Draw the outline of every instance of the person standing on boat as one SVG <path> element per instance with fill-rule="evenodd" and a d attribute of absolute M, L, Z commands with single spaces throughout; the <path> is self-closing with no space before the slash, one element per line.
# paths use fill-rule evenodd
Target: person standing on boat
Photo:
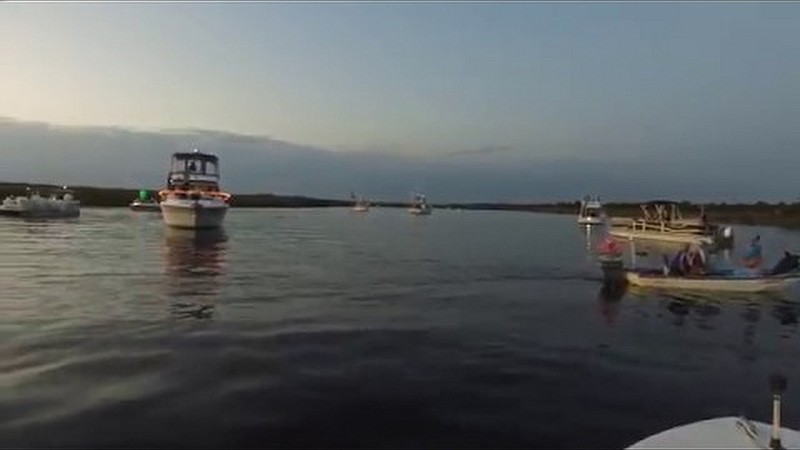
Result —
<path fill-rule="evenodd" d="M 760 235 L 757 235 L 751 242 L 750 246 L 743 259 L 743 262 L 746 267 L 753 269 L 757 269 L 761 267 L 763 261 L 762 254 L 762 249 L 760 241 Z"/>
<path fill-rule="evenodd" d="M 700 275 L 706 272 L 706 257 L 704 251 L 699 246 L 692 244 L 686 244 L 670 261 L 666 272 L 674 276 Z"/>

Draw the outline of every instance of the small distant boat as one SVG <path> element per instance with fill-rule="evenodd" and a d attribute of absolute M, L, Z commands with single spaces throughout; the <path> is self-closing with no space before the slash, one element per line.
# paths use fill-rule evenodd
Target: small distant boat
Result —
<path fill-rule="evenodd" d="M 800 432 L 781 426 L 781 395 L 785 391 L 787 383 L 783 376 L 773 375 L 770 379 L 773 401 L 773 424 L 749 420 L 743 417 L 727 417 L 713 418 L 671 428 L 648 437 L 637 442 L 626 448 L 631 450 L 638 449 L 768 449 L 800 448 Z"/>
<path fill-rule="evenodd" d="M 51 193 L 47 196 L 40 195 L 38 191 L 27 188 L 27 195 L 23 196 L 7 196 L 0 205 L 0 215 L 24 217 L 25 218 L 71 218 L 80 216 L 80 201 L 74 198 L 74 192 L 65 186 L 61 190 Z"/>
<path fill-rule="evenodd" d="M 605 214 L 601 203 L 599 197 L 593 199 L 588 196 L 581 200 L 577 222 L 582 225 L 599 225 L 603 223 L 605 218 Z"/>
<path fill-rule="evenodd" d="M 139 197 L 134 200 L 129 206 L 132 210 L 136 211 L 151 212 L 159 212 L 161 211 L 159 203 L 154 199 L 156 198 L 151 197 L 149 192 L 145 190 L 141 190 L 139 193 Z"/>
<path fill-rule="evenodd" d="M 160 207 L 165 224 L 172 227 L 191 229 L 211 229 L 221 227 L 229 207 L 231 195 L 219 189 L 219 161 L 217 156 L 200 152 L 196 149 L 189 153 L 183 152 L 173 153 L 171 166 L 167 180 L 167 188 L 159 191 Z"/>
<path fill-rule="evenodd" d="M 432 213 L 432 209 L 427 203 L 425 195 L 421 194 L 415 194 L 410 208 L 408 210 L 409 213 L 413 215 L 429 215 Z"/>
<path fill-rule="evenodd" d="M 354 199 L 353 211 L 360 212 L 368 212 L 371 206 L 369 202 L 362 197 L 358 197 L 353 193 L 351 193 L 351 199 Z"/>
<path fill-rule="evenodd" d="M 727 226 L 721 226 L 707 222 L 702 211 L 699 218 L 684 219 L 676 202 L 656 201 L 640 205 L 643 214 L 640 218 L 631 219 L 615 218 L 611 220 L 610 234 L 616 237 L 626 239 L 659 241 L 680 244 L 692 244 L 709 247 L 728 248 L 733 245 L 733 230 Z"/>
<path fill-rule="evenodd" d="M 787 289 L 800 281 L 800 256 L 786 252 L 784 256 L 773 269 L 765 273 L 761 273 L 736 270 L 729 270 L 700 275 L 677 276 L 665 274 L 665 269 L 659 270 L 646 269 L 642 270 L 629 269 L 625 271 L 626 281 L 632 285 L 651 288 L 751 293 L 758 292 L 779 291 Z"/>

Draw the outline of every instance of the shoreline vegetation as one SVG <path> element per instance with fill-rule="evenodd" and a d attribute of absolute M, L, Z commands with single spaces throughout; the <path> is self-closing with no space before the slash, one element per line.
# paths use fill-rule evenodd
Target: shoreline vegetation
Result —
<path fill-rule="evenodd" d="M 758 202 L 749 204 L 703 203 L 708 221 L 729 224 L 771 226 L 796 229 L 800 229 L 800 203 L 775 203 Z M 297 208 L 320 207 L 349 207 L 353 204 L 352 200 L 322 199 L 302 196 L 267 194 L 233 194 L 230 206 L 240 208 Z M 434 208 L 443 209 L 513 211 L 558 214 L 577 215 L 580 201 L 564 202 L 546 204 L 526 203 L 447 203 L 433 204 Z M 69 186 L 84 207 L 127 207 L 138 195 L 139 189 L 80 186 Z M 25 195 L 27 187 L 38 189 L 43 195 L 52 190 L 61 189 L 55 185 L 0 182 L 0 199 L 10 195 Z M 605 212 L 612 217 L 640 217 L 639 203 L 611 203 L 604 204 Z M 687 218 L 699 214 L 700 204 L 679 201 L 680 209 Z M 372 206 L 407 208 L 410 202 L 394 202 L 372 201 Z M 149 190 L 154 195 L 158 190 Z"/>

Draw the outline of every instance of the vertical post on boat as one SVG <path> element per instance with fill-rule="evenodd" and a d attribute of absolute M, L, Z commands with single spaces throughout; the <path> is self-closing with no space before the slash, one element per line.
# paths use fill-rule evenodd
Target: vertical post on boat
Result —
<path fill-rule="evenodd" d="M 773 374 L 770 378 L 770 383 L 773 396 L 773 416 L 772 431 L 769 446 L 772 449 L 782 449 L 780 437 L 780 431 L 781 427 L 780 423 L 781 409 L 781 394 L 786 391 L 787 383 L 786 378 L 778 374 Z"/>
<path fill-rule="evenodd" d="M 634 240 L 632 236 L 629 236 L 629 246 L 631 253 L 631 263 L 632 269 L 636 269 L 636 253 Z"/>

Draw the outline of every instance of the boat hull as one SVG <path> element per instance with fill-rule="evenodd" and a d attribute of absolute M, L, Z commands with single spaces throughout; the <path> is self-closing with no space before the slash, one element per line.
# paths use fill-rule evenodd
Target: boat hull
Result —
<path fill-rule="evenodd" d="M 222 201 L 201 199 L 199 200 L 183 200 L 169 199 L 160 203 L 160 207 L 164 223 L 170 227 L 188 229 L 212 229 L 221 227 L 224 221 L 229 206 Z"/>
<path fill-rule="evenodd" d="M 603 222 L 602 218 L 596 217 L 579 217 L 577 220 L 578 224 L 583 225 L 599 225 L 603 224 Z"/>
<path fill-rule="evenodd" d="M 787 289 L 800 280 L 800 274 L 792 274 L 773 276 L 734 277 L 730 276 L 712 276 L 686 277 L 666 276 L 661 273 L 651 272 L 626 271 L 626 279 L 629 284 L 642 287 L 661 289 L 673 289 L 703 291 L 736 292 L 748 293 L 778 291 Z"/>
<path fill-rule="evenodd" d="M 643 439 L 626 448 L 629 449 L 677 449 L 681 448 L 690 449 L 710 448 L 727 449 L 759 449 L 770 448 L 771 425 L 765 423 L 734 417 L 722 417 L 697 422 L 672 428 Z M 781 427 L 780 435 L 782 448 L 800 448 L 800 432 L 783 427 Z"/>
<path fill-rule="evenodd" d="M 0 216 L 16 217 L 20 217 L 22 215 L 22 211 L 14 209 L 6 208 L 0 208 Z"/>
<path fill-rule="evenodd" d="M 161 212 L 160 204 L 154 202 L 150 203 L 144 203 L 134 202 L 129 205 L 130 209 L 134 211 L 147 212 Z"/>
<path fill-rule="evenodd" d="M 5 204 L 0 207 L 0 215 L 27 218 L 49 219 L 62 218 L 76 218 L 80 216 L 80 202 L 76 201 L 55 201 L 46 200 L 37 202 L 28 202 L 20 205 L 16 204 L 10 205 Z"/>
<path fill-rule="evenodd" d="M 409 208 L 408 212 L 413 215 L 430 215 L 431 213 L 431 209 L 429 208 Z"/>
<path fill-rule="evenodd" d="M 365 206 L 356 206 L 352 208 L 353 211 L 358 212 L 365 212 L 369 211 L 369 207 Z"/>

